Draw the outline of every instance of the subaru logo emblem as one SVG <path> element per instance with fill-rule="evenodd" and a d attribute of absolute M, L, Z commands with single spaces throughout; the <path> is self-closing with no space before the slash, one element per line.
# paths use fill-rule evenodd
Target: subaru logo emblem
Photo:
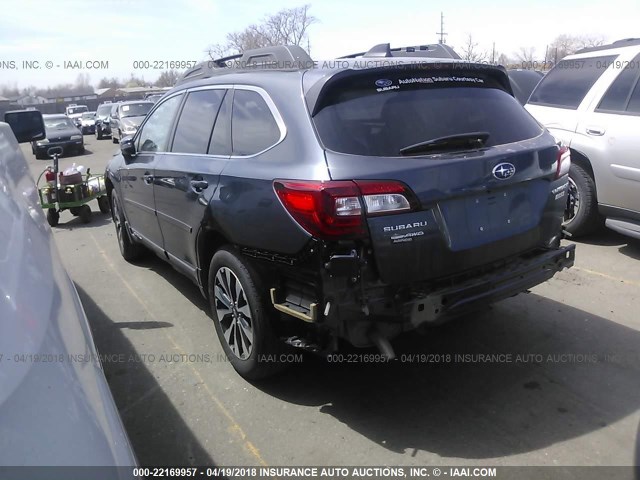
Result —
<path fill-rule="evenodd" d="M 516 170 L 514 164 L 504 162 L 497 165 L 493 168 L 492 172 L 494 177 L 500 180 L 505 180 L 513 176 Z"/>
<path fill-rule="evenodd" d="M 378 87 L 384 88 L 385 87 L 391 86 L 393 82 L 391 80 L 387 79 L 380 79 L 375 81 L 375 85 Z"/>

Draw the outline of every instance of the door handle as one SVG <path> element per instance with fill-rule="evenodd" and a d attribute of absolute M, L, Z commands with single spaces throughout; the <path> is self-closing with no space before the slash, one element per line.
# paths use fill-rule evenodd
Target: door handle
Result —
<path fill-rule="evenodd" d="M 168 178 L 164 177 L 166 178 L 160 178 L 158 181 L 161 183 L 170 187 L 175 187 L 175 179 L 173 178 Z"/>
<path fill-rule="evenodd" d="M 149 174 L 145 174 L 144 176 L 143 174 L 143 180 L 145 184 L 150 185 L 152 184 L 154 180 L 154 176 Z"/>
<path fill-rule="evenodd" d="M 606 130 L 602 127 L 596 126 L 590 126 L 586 127 L 586 133 L 590 135 L 596 136 L 600 136 L 604 135 L 605 131 Z"/>
<path fill-rule="evenodd" d="M 190 183 L 191 187 L 197 192 L 200 192 L 205 189 L 208 188 L 208 182 L 205 180 L 191 180 Z"/>

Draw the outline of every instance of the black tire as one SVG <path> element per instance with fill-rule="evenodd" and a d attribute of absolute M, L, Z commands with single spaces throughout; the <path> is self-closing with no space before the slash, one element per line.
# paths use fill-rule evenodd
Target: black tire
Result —
<path fill-rule="evenodd" d="M 111 208 L 110 205 L 108 197 L 106 195 L 104 196 L 98 197 L 97 201 L 98 203 L 99 209 L 101 213 L 105 214 L 109 213 Z"/>
<path fill-rule="evenodd" d="M 80 207 L 79 208 L 79 215 L 78 215 L 82 222 L 83 223 L 88 223 L 91 221 L 91 217 L 92 213 L 90 206 L 85 204 Z"/>
<path fill-rule="evenodd" d="M 59 217 L 60 217 L 59 213 L 56 209 L 52 208 L 49 208 L 47 212 L 47 221 L 50 226 L 53 227 L 57 226 L 59 222 Z"/>
<path fill-rule="evenodd" d="M 567 201 L 567 210 L 565 214 L 564 228 L 573 236 L 578 237 L 586 235 L 595 231 L 603 225 L 603 219 L 598 210 L 598 206 L 595 182 L 589 172 L 584 169 L 575 163 L 571 165 L 569 176 L 569 189 Z"/>
<path fill-rule="evenodd" d="M 111 196 L 111 207 L 112 217 L 116 230 L 116 234 L 121 254 L 124 259 L 128 262 L 133 262 L 141 257 L 143 251 L 143 247 L 132 239 L 126 226 L 126 222 L 124 214 L 120 207 L 120 203 L 114 190 Z"/>
<path fill-rule="evenodd" d="M 276 336 L 272 327 L 272 310 L 264 295 L 261 279 L 252 267 L 232 249 L 224 247 L 217 251 L 212 258 L 209 271 L 208 294 L 213 319 L 218 337 L 227 357 L 234 368 L 242 377 L 251 380 L 256 380 L 276 374 L 284 368 L 285 364 L 279 361 L 279 355 L 285 349 Z M 222 298 L 231 298 L 231 308 L 226 308 Z M 219 315 L 220 310 L 229 310 L 220 320 Z M 231 294 L 224 293 L 227 288 Z M 252 343 L 247 349 L 249 339 Z M 225 336 L 226 332 L 229 340 Z M 236 296 L 233 302 L 235 292 Z"/>
<path fill-rule="evenodd" d="M 83 146 L 79 147 L 77 151 L 78 156 L 79 155 L 83 155 L 85 153 L 85 149 L 84 144 Z"/>

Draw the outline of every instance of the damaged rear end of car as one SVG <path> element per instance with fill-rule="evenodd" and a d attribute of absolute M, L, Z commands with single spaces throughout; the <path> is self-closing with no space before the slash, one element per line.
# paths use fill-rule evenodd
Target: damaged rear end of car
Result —
<path fill-rule="evenodd" d="M 330 181 L 280 177 L 273 181 L 273 191 L 292 220 L 312 237 L 304 250 L 294 257 L 270 258 L 270 263 L 279 263 L 271 272 L 270 302 L 289 320 L 288 344 L 321 352 L 336 349 L 341 338 L 358 347 L 376 345 L 387 356 L 394 356 L 388 339 L 423 325 L 435 324 L 525 291 L 551 278 L 555 273 L 574 264 L 574 246 L 561 247 L 562 221 L 567 199 L 569 155 L 513 98 L 507 75 L 501 67 L 463 63 L 428 62 L 389 65 L 381 68 L 350 68 L 333 71 L 309 70 L 303 78 L 304 97 L 313 128 L 324 153 Z M 260 258 L 256 250 L 244 252 Z"/>

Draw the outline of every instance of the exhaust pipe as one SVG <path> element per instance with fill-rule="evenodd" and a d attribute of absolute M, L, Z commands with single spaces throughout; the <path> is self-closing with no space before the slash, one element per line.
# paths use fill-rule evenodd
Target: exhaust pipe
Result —
<path fill-rule="evenodd" d="M 387 360 L 392 360 L 396 358 L 396 356 L 392 346 L 387 338 L 382 336 L 378 331 L 374 330 L 370 335 L 370 338 L 382 355 L 384 355 Z"/>

